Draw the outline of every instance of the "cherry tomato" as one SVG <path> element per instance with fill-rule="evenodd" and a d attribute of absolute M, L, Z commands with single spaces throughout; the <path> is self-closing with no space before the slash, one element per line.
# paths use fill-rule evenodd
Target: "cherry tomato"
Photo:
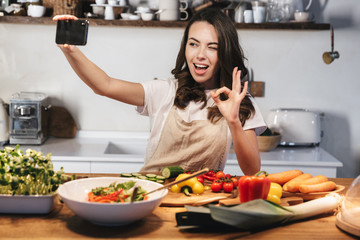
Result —
<path fill-rule="evenodd" d="M 218 171 L 215 176 L 217 178 L 215 179 L 220 179 L 225 178 L 225 176 L 224 172 L 220 171 Z"/>
<path fill-rule="evenodd" d="M 231 180 L 233 183 L 235 189 L 238 185 L 238 179 L 236 177 L 232 177 Z"/>
<path fill-rule="evenodd" d="M 206 175 L 211 177 L 215 177 L 215 172 L 212 170 L 211 170 L 207 172 Z"/>
<path fill-rule="evenodd" d="M 215 180 L 211 185 L 211 190 L 214 192 L 220 192 L 222 188 L 222 182 L 218 180 Z"/>
<path fill-rule="evenodd" d="M 229 178 L 230 180 L 231 176 L 230 174 L 226 174 L 225 177 L 225 178 Z"/>
<path fill-rule="evenodd" d="M 231 181 L 227 181 L 223 183 L 223 188 L 224 192 L 228 193 L 232 192 L 232 191 L 234 187 L 233 182 Z"/>

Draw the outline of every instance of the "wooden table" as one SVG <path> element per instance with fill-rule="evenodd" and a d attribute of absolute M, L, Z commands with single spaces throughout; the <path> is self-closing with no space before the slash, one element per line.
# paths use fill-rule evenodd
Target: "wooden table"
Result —
<path fill-rule="evenodd" d="M 354 236 L 350 235 L 336 227 L 335 222 L 336 217 L 331 214 L 326 214 L 297 222 L 252 232 L 245 232 L 234 228 L 204 229 L 180 229 L 176 226 L 175 213 L 185 211 L 185 208 L 179 207 L 159 207 L 149 216 L 144 219 L 126 226 L 118 227 L 106 227 L 94 225 L 77 216 L 63 204 L 59 204 L 54 211 L 47 215 L 24 215 L 0 214 L 0 239 L 91 239 L 103 239 L 107 238 L 114 239 L 128 238 L 135 239 L 183 239 L 187 238 L 198 239 L 274 239 L 343 239 L 356 239 Z M 347 187 L 352 183 L 353 179 L 338 178 L 333 179 L 336 183 Z"/>

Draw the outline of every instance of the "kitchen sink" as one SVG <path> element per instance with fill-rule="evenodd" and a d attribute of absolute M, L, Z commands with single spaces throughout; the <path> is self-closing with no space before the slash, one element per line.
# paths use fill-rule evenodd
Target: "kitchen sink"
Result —
<path fill-rule="evenodd" d="M 125 142 L 109 142 L 105 149 L 104 154 L 113 154 L 132 155 L 145 155 L 146 147 L 146 142 L 144 141 L 129 141 Z"/>

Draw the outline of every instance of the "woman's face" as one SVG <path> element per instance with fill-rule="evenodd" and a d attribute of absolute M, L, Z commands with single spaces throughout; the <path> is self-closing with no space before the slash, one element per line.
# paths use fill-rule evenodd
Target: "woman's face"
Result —
<path fill-rule="evenodd" d="M 214 26 L 204 21 L 193 23 L 189 30 L 189 31 L 185 53 L 186 60 L 191 74 L 194 80 L 198 83 L 202 85 L 207 89 L 213 89 L 217 87 L 216 78 L 217 73 L 218 69 L 218 37 Z"/>

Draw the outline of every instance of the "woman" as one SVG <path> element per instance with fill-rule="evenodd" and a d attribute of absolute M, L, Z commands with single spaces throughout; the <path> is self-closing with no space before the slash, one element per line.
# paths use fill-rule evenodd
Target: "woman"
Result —
<path fill-rule="evenodd" d="M 188 170 L 197 170 L 204 167 L 212 169 L 223 169 L 230 149 L 231 141 L 242 172 L 248 175 L 258 172 L 261 166 L 256 136 L 261 133 L 266 127 L 262 117 L 253 99 L 247 92 L 248 86 L 247 81 L 242 86 L 240 78 L 247 74 L 247 70 L 244 64 L 244 57 L 240 47 L 236 30 L 230 19 L 220 10 L 209 8 L 195 14 L 187 25 L 177 59 L 175 68 L 171 71 L 176 79 L 161 80 L 139 83 L 134 83 L 116 79 L 110 77 L 82 54 L 80 50 L 74 46 L 64 45 L 59 45 L 72 67 L 78 75 L 95 93 L 115 99 L 119 101 L 137 106 L 137 112 L 150 117 L 151 127 L 143 171 L 159 171 L 162 167 L 178 165 Z M 53 20 L 77 19 L 72 16 L 55 16 Z"/>

